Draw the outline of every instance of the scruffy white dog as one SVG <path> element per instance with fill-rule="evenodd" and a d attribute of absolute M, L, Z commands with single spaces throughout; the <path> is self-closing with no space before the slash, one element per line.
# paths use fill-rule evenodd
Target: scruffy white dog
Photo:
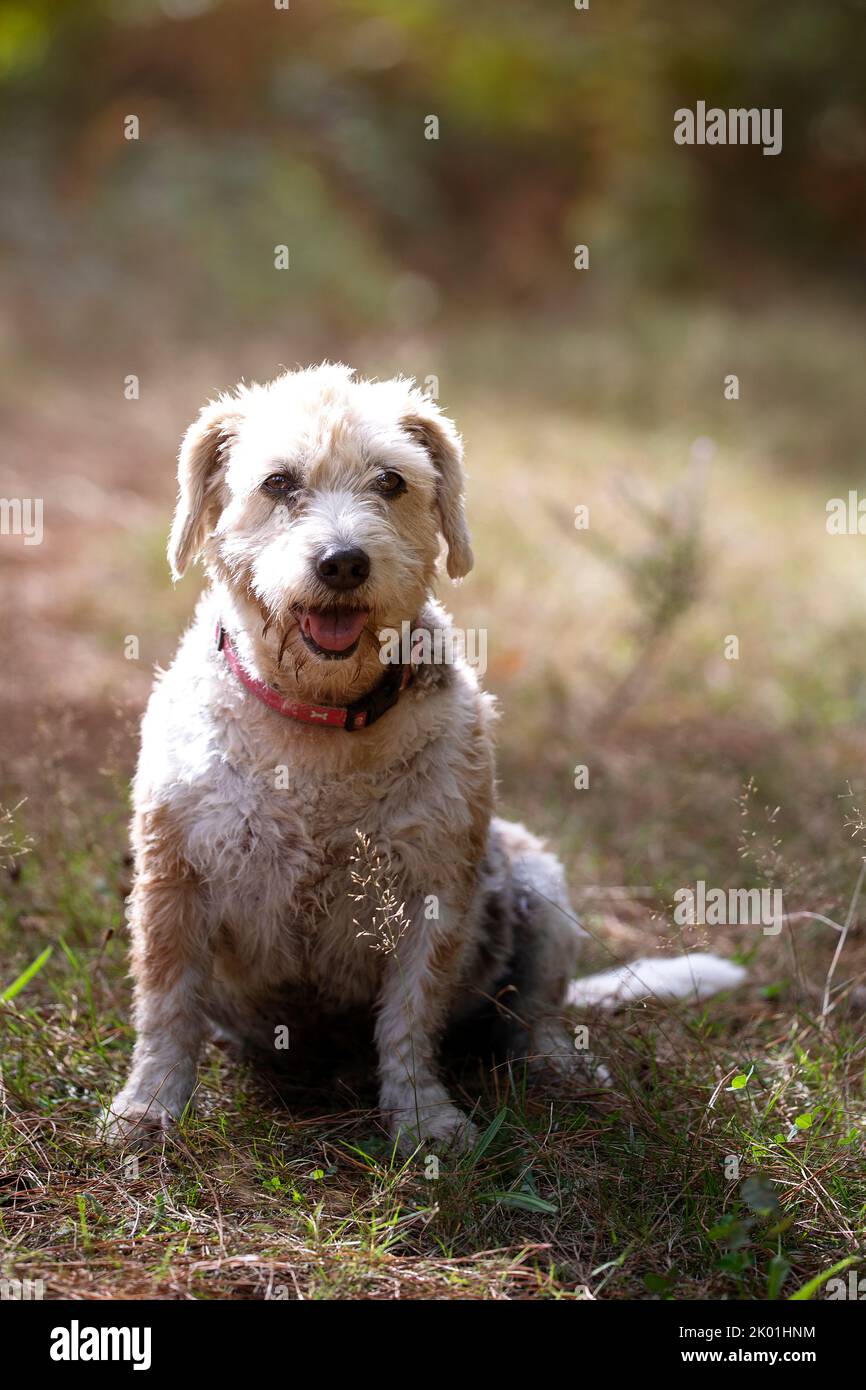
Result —
<path fill-rule="evenodd" d="M 441 533 L 450 577 L 462 578 L 473 564 L 463 505 L 462 443 L 452 423 L 408 380 L 367 382 L 337 365 L 283 375 L 267 386 L 240 387 L 205 407 L 184 438 L 179 458 L 179 499 L 168 552 L 175 578 L 201 553 L 210 582 L 170 669 L 159 679 L 145 715 L 134 795 L 135 880 L 131 903 L 137 1041 L 130 1077 L 110 1108 L 114 1137 L 162 1128 L 178 1118 L 193 1094 L 199 1049 L 209 1028 L 262 1049 L 308 1021 L 363 1010 L 374 1020 L 384 1118 L 408 1143 L 471 1141 L 473 1130 L 438 1078 L 437 1056 L 446 1028 L 479 1019 L 512 1025 L 507 1047 L 562 1065 L 576 1056 L 561 1016 L 578 963 L 580 931 L 569 907 L 561 866 L 526 829 L 493 817 L 492 704 L 465 663 L 385 666 L 380 659 L 382 630 L 448 630 L 449 618 L 432 598 Z M 704 994 L 736 980 L 736 967 L 695 955 L 686 976 L 668 979 L 649 961 L 570 997 L 594 1001 L 651 992 Z"/>

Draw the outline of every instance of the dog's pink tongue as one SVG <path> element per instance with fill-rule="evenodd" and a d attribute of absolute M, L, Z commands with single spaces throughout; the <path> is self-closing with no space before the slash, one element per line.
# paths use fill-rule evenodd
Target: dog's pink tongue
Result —
<path fill-rule="evenodd" d="M 305 630 L 320 647 L 330 651 L 343 651 L 350 647 L 358 638 L 369 615 L 368 610 L 347 609 L 334 609 L 323 611 L 309 610 L 304 619 Z"/>

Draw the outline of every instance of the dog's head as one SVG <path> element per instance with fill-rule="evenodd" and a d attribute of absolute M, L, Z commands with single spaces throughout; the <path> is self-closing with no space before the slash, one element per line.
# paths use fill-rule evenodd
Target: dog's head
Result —
<path fill-rule="evenodd" d="M 357 382 L 348 368 L 328 365 L 284 375 L 266 386 L 243 386 L 207 405 L 185 435 L 179 455 L 179 498 L 169 545 L 169 560 L 176 579 L 200 551 L 212 576 L 229 584 L 237 597 L 256 606 L 266 626 L 272 626 L 297 665 L 361 661 L 378 652 L 377 632 L 414 619 L 432 587 L 441 532 L 448 548 L 447 571 L 454 579 L 464 576 L 473 564 L 464 512 L 461 439 L 452 423 L 410 381 Z"/>

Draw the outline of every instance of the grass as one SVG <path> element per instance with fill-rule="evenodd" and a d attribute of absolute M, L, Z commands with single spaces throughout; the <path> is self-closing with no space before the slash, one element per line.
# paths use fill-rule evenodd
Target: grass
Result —
<path fill-rule="evenodd" d="M 748 985 L 703 1006 L 641 1006 L 589 1021 L 591 1046 L 614 1076 L 609 1090 L 530 1085 L 520 1068 L 489 1071 L 468 1061 L 450 1082 L 484 1135 L 476 1152 L 461 1160 L 396 1157 L 376 1118 L 374 1085 L 362 1058 L 280 1090 L 211 1045 L 203 1061 L 198 1104 L 162 1155 L 124 1159 L 100 1145 L 95 1115 L 123 1077 L 132 1040 L 123 911 L 130 880 L 125 825 L 137 720 L 153 660 L 166 661 L 192 592 L 170 590 L 159 559 L 173 487 L 168 471 L 119 472 L 105 421 L 86 468 L 103 493 L 99 524 L 69 514 L 38 560 L 58 595 L 50 606 L 27 581 L 16 592 L 32 633 L 17 694 L 3 706 L 7 756 L 0 838 L 0 1058 L 0 1275 L 43 1280 L 48 1297 L 764 1299 L 827 1295 L 828 1270 L 866 1257 L 864 946 L 858 901 L 825 998 L 828 976 L 861 870 L 866 755 L 862 538 L 826 535 L 825 501 L 846 493 L 860 392 L 854 331 L 844 310 L 796 308 L 748 315 L 647 311 L 646 322 L 592 335 L 564 331 L 541 355 L 559 366 L 545 382 L 538 338 L 489 334 L 414 345 L 416 357 L 454 362 L 455 390 L 442 386 L 468 438 L 476 574 L 448 597 L 462 625 L 489 628 L 488 685 L 501 697 L 501 806 L 546 833 L 562 854 L 589 939 L 588 969 L 652 952 L 711 946 L 748 964 Z M 750 926 L 674 928 L 673 893 L 702 877 L 710 886 L 781 886 L 789 919 L 777 937 Z M 195 403 L 157 382 L 148 429 L 165 456 Z M 605 391 L 596 398 L 580 374 L 569 399 L 566 366 L 604 364 Z M 741 354 L 742 400 L 723 403 L 720 380 Z M 121 534 L 113 520 L 119 489 L 137 519 Z M 24 399 L 41 439 L 52 431 L 38 404 Z M 123 637 L 141 636 L 141 661 L 123 660 Z M 240 372 L 213 360 L 208 385 Z M 575 506 L 589 507 L 589 531 L 574 529 Z M 588 768 L 589 788 L 575 789 L 576 766 Z"/>
<path fill-rule="evenodd" d="M 83 926 L 60 941 L 36 979 L 3 1007 L 3 1273 L 42 1281 L 53 1296 L 516 1298 L 709 1298 L 789 1295 L 841 1259 L 862 1251 L 866 1180 L 862 1159 L 862 1090 L 866 1044 L 858 1019 L 836 1020 L 824 1032 L 807 1012 L 790 1006 L 786 989 L 766 990 L 763 1006 L 721 999 L 701 1009 L 643 1009 L 593 1026 L 593 1046 L 615 1069 L 610 1092 L 550 1094 L 529 1087 L 520 1068 L 483 1076 L 470 1068 L 453 1083 L 484 1129 L 478 1152 L 458 1162 L 398 1159 L 376 1121 L 369 1081 L 348 1075 L 334 1088 L 295 1089 L 282 1097 L 212 1046 L 204 1059 L 198 1107 L 162 1156 L 122 1157 L 101 1147 L 94 1123 L 95 1106 L 120 1080 L 129 1043 L 121 935 L 122 848 L 119 842 L 105 868 L 117 894 L 107 935 L 105 893 L 83 902 L 77 880 L 65 888 Z M 48 884 L 29 869 L 15 887 L 22 900 L 46 899 Z M 87 949 L 86 913 L 102 922 L 104 941 Z"/>

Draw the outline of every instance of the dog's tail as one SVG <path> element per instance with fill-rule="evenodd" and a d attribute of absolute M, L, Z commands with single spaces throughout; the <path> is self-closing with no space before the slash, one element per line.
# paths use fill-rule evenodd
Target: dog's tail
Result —
<path fill-rule="evenodd" d="M 710 953 L 693 953 L 672 958 L 643 958 L 626 965 L 576 980 L 569 987 L 568 1002 L 574 1006 L 614 1009 L 625 1004 L 651 998 L 665 1001 L 681 999 L 702 1000 L 718 992 L 738 986 L 746 977 L 745 968 Z"/>

